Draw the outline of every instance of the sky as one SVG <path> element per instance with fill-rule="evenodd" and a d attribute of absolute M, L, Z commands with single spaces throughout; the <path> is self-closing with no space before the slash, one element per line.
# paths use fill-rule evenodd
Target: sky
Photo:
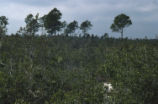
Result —
<path fill-rule="evenodd" d="M 120 37 L 120 33 L 113 33 L 110 28 L 111 24 L 113 23 L 114 17 L 122 13 L 124 13 L 130 17 L 133 23 L 134 24 L 125 29 L 124 36 L 130 38 L 143 38 L 146 36 L 149 38 L 154 38 L 156 37 L 154 36 L 158 34 L 158 0 L 0 0 L 0 16 L 6 16 L 9 20 L 8 31 L 9 35 L 11 33 L 16 33 L 20 26 L 25 26 L 24 18 L 30 13 L 34 14 L 39 13 L 41 17 L 42 16 L 46 14 L 51 10 L 55 8 L 59 9 L 62 13 L 63 14 L 62 19 L 62 21 L 73 22 L 71 21 L 76 20 L 80 23 L 86 20 L 90 20 L 92 22 L 93 26 L 90 32 L 91 33 L 96 34 L 99 36 L 103 35 L 105 33 L 109 33 L 110 38 L 111 37 Z"/>

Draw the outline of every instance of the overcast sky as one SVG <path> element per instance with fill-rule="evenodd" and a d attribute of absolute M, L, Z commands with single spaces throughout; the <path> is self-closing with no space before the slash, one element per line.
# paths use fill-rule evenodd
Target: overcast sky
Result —
<path fill-rule="evenodd" d="M 118 33 L 112 33 L 109 27 L 112 24 L 114 17 L 121 13 L 124 13 L 131 17 L 132 21 L 133 21 L 133 25 L 126 29 L 125 32 L 125 36 L 131 38 L 143 38 L 146 36 L 150 38 L 155 38 L 155 35 L 158 34 L 158 0 L 0 0 L 0 16 L 4 15 L 8 17 L 9 20 L 8 33 L 14 33 L 18 30 L 20 26 L 25 26 L 24 19 L 29 13 L 35 14 L 38 13 L 42 16 L 47 13 L 55 7 L 59 9 L 62 13 L 63 14 L 62 19 L 62 20 L 66 20 L 68 22 L 72 22 L 70 21 L 76 20 L 80 23 L 83 21 L 88 19 L 92 22 L 93 26 L 92 30 L 89 32 L 96 34 L 101 35 L 105 33 L 105 32 L 109 33 L 109 35 L 114 37 L 118 37 L 121 35 Z"/>

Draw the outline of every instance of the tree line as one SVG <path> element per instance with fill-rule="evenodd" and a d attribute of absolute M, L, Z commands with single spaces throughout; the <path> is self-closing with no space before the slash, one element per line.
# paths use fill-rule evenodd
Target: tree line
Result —
<path fill-rule="evenodd" d="M 81 30 L 83 35 L 85 36 L 89 35 L 88 32 L 92 27 L 93 26 L 91 22 L 92 21 L 87 20 L 83 21 L 79 26 L 79 23 L 75 20 L 69 23 L 68 23 L 65 21 L 61 21 L 62 15 L 62 13 L 56 8 L 54 8 L 47 14 L 41 17 L 40 18 L 38 12 L 35 16 L 32 14 L 28 14 L 25 20 L 26 25 L 24 27 L 20 27 L 16 34 L 23 35 L 21 34 L 30 35 L 34 35 L 38 32 L 40 28 L 42 32 L 42 35 L 46 34 L 50 35 L 50 36 L 59 34 L 59 33 L 66 36 L 71 36 L 76 34 L 77 35 L 76 31 L 79 29 Z M 121 33 L 121 37 L 123 38 L 124 28 L 128 27 L 128 26 L 132 25 L 132 21 L 131 21 L 130 17 L 122 13 L 122 14 L 119 15 L 115 17 L 114 21 L 110 28 L 111 28 L 113 32 L 117 32 Z M 0 35 L 5 35 L 7 31 L 8 20 L 5 16 L 1 16 L 0 19 Z M 44 32 L 45 30 L 46 32 L 46 33 Z"/>

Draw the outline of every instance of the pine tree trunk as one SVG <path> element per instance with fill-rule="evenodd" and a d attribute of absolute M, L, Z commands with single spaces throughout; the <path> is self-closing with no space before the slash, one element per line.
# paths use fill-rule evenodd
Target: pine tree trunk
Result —
<path fill-rule="evenodd" d="M 121 32 L 121 37 L 123 40 L 123 32 L 124 32 L 122 27 Z"/>

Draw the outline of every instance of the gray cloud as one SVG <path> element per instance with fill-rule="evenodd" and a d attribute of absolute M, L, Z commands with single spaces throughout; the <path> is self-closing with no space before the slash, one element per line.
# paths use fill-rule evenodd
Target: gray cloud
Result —
<path fill-rule="evenodd" d="M 24 25 L 24 18 L 25 18 L 27 14 L 31 13 L 35 14 L 38 12 L 41 16 L 49 12 L 52 8 L 57 7 L 63 14 L 63 20 L 65 20 L 69 22 L 75 20 L 81 22 L 87 19 L 88 19 L 92 22 L 94 26 L 91 32 L 92 33 L 101 35 L 102 34 L 106 32 L 110 33 L 112 37 L 113 36 L 119 37 L 119 33 L 112 33 L 110 29 L 109 28 L 115 16 L 121 13 L 125 13 L 130 16 L 133 22 L 133 25 L 127 29 L 126 30 L 125 32 L 126 36 L 131 37 L 144 37 L 145 35 L 149 37 L 154 38 L 154 35 L 158 33 L 158 30 L 155 28 L 158 27 L 158 12 L 157 14 L 158 8 L 158 0 L 105 0 L 13 0 L 6 0 L 4 1 L 0 0 L 1 4 L 0 5 L 0 15 L 5 15 L 9 17 L 10 22 L 9 29 L 9 33 L 14 32 L 21 26 Z"/>
<path fill-rule="evenodd" d="M 57 1 L 55 0 L 7 0 L 3 1 L 5 0 L 0 0 L 1 1 L 4 3 L 14 3 L 27 5 L 34 6 L 47 6 L 51 5 L 55 2 Z"/>

